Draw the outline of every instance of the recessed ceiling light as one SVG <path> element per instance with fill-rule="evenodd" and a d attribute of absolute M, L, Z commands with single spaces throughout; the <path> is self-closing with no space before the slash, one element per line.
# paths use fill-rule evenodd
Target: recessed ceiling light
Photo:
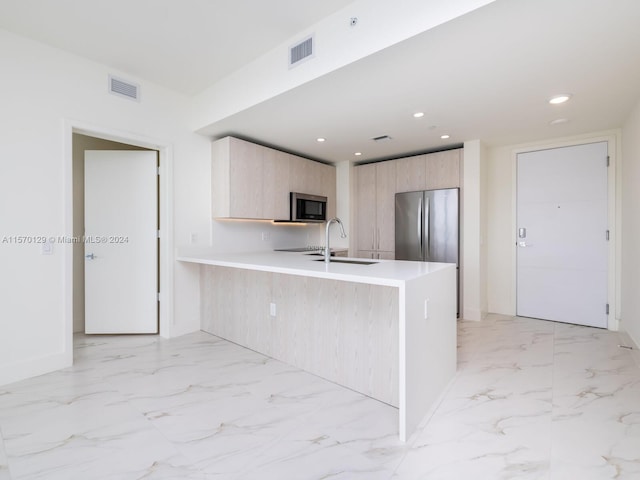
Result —
<path fill-rule="evenodd" d="M 318 137 L 320 138 L 316 138 L 316 142 L 320 142 L 320 143 L 328 141 L 327 140 L 326 138 Z"/>
<path fill-rule="evenodd" d="M 549 99 L 549 103 L 552 104 L 556 105 L 557 104 L 561 104 L 566 102 L 571 98 L 571 94 L 561 94 L 553 96 Z"/>
<path fill-rule="evenodd" d="M 360 156 L 363 154 L 360 152 L 355 152 L 354 155 L 356 156 Z"/>
<path fill-rule="evenodd" d="M 450 137 L 450 135 L 446 134 L 444 134 L 439 137 L 442 139 L 449 139 Z"/>
<path fill-rule="evenodd" d="M 412 115 L 416 118 L 420 118 L 424 116 L 424 113 L 422 112 L 417 112 Z"/>
<path fill-rule="evenodd" d="M 557 118 L 559 119 L 555 119 L 548 123 L 551 125 L 557 125 L 567 123 L 569 122 L 569 119 L 565 118 Z"/>

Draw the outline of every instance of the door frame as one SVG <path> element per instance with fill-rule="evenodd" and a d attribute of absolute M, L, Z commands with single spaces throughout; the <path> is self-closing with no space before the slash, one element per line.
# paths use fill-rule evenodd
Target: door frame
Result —
<path fill-rule="evenodd" d="M 620 301 L 619 292 L 621 265 L 620 266 L 621 236 L 617 233 L 621 231 L 620 223 L 619 205 L 621 205 L 620 190 L 617 186 L 621 183 L 618 154 L 621 150 L 621 141 L 619 131 L 600 134 L 593 134 L 554 141 L 543 142 L 515 148 L 511 150 L 512 172 L 512 226 L 511 230 L 512 248 L 511 253 L 512 275 L 511 282 L 513 290 L 513 307 L 515 316 L 515 308 L 517 281 L 517 164 L 517 154 L 600 142 L 607 142 L 610 161 L 607 183 L 608 189 L 608 213 L 610 237 L 608 248 L 607 296 L 609 304 L 609 312 L 607 326 L 608 330 L 618 331 L 619 327 L 619 321 Z"/>
<path fill-rule="evenodd" d="M 171 144 L 149 137 L 72 120 L 64 119 L 64 140 L 63 170 L 64 176 L 64 222 L 65 236 L 73 237 L 73 134 L 75 133 L 159 151 L 159 183 L 158 202 L 160 225 L 159 270 L 160 299 L 159 308 L 159 335 L 165 338 L 172 338 L 173 308 L 173 215 L 171 206 L 173 202 L 173 154 Z M 73 355 L 73 254 L 71 245 L 64 245 L 62 254 L 65 275 L 63 280 L 65 321 L 65 354 L 71 363 Z"/>

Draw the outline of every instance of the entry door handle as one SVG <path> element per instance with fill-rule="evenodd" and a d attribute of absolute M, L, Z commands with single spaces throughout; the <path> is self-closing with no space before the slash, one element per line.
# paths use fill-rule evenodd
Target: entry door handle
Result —
<path fill-rule="evenodd" d="M 85 258 L 90 259 L 88 260 L 93 260 L 97 257 L 93 254 L 95 253 L 91 253 L 86 255 L 85 254 Z"/>
<path fill-rule="evenodd" d="M 521 247 L 530 247 L 534 245 L 530 244 L 529 244 L 525 241 L 520 241 L 519 243 L 518 241 L 518 246 Z"/>

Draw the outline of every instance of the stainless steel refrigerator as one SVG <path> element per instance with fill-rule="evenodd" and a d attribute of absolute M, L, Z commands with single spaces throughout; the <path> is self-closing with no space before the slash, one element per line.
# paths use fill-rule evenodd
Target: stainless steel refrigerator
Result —
<path fill-rule="evenodd" d="M 398 193 L 395 197 L 395 241 L 396 249 L 395 260 L 408 260 L 432 262 L 455 263 L 459 268 L 459 188 Z M 458 277 L 458 313 L 459 311 L 459 274 Z"/>

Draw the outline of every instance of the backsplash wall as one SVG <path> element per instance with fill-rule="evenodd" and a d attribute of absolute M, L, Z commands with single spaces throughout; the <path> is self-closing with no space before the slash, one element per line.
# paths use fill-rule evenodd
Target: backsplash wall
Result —
<path fill-rule="evenodd" d="M 300 247 L 310 245 L 324 245 L 324 224 L 311 225 L 275 224 L 269 221 L 235 220 L 213 220 L 211 236 L 212 240 L 212 246 L 215 252 L 226 253 L 248 252 L 255 251 L 270 251 L 280 248 Z"/>

